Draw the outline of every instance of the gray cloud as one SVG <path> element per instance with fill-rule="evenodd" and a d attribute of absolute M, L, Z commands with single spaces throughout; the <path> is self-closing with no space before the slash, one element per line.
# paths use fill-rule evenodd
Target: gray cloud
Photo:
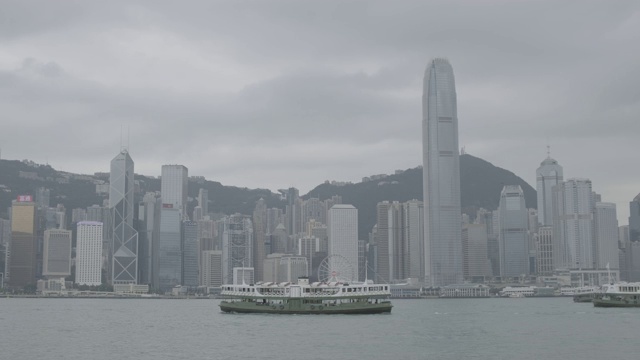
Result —
<path fill-rule="evenodd" d="M 457 83 L 461 143 L 471 153 L 511 170 L 533 184 L 535 169 L 544 157 L 548 142 L 568 176 L 590 177 L 605 200 L 618 202 L 621 222 L 626 224 L 627 202 L 640 191 L 640 170 L 633 166 L 636 134 L 640 133 L 639 63 L 640 5 L 632 1 L 605 2 L 499 1 L 396 1 L 326 1 L 311 3 L 295 1 L 117 1 L 99 4 L 70 1 L 7 1 L 0 13 L 0 106 L 3 110 L 0 135 L 3 157 L 46 161 L 63 170 L 82 172 L 105 171 L 120 143 L 120 128 L 130 129 L 130 147 L 138 172 L 156 176 L 163 163 L 183 163 L 191 172 L 228 184 L 253 187 L 299 186 L 303 192 L 326 179 L 357 180 L 366 175 L 416 166 L 421 162 L 421 89 L 423 72 L 429 57 L 447 56 L 453 64 Z M 15 134 L 28 134 L 33 147 Z"/>

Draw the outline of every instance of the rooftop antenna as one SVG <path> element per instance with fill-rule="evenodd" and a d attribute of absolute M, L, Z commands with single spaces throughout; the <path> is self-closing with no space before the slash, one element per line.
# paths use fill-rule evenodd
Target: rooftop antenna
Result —
<path fill-rule="evenodd" d="M 550 145 L 547 145 L 547 157 L 550 158 Z"/>
<path fill-rule="evenodd" d="M 130 127 L 128 124 L 127 131 L 127 150 L 129 150 L 130 144 Z"/>
<path fill-rule="evenodd" d="M 124 150 L 123 149 L 123 125 L 121 124 L 120 141 L 120 151 Z"/>

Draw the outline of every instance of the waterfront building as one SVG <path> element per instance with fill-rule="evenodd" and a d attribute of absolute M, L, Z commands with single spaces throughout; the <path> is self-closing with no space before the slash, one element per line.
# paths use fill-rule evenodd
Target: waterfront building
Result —
<path fill-rule="evenodd" d="M 36 230 L 36 207 L 31 196 L 18 196 L 18 200 L 12 201 L 11 214 L 11 238 L 9 250 L 6 252 L 10 255 L 8 263 L 9 270 L 7 276 L 9 286 L 19 288 L 36 283 L 36 277 L 37 265 L 36 261 L 37 255 Z"/>
<path fill-rule="evenodd" d="M 186 287 L 195 288 L 199 285 L 199 256 L 200 248 L 198 238 L 198 223 L 194 221 L 184 221 L 182 224 L 182 230 L 181 234 L 182 238 L 182 269 L 181 273 L 182 277 L 181 285 Z"/>
<path fill-rule="evenodd" d="M 554 215 L 553 246 L 554 265 L 556 269 L 594 269 L 593 242 L 593 197 L 591 180 L 585 179 L 569 179 L 554 188 L 553 207 Z"/>
<path fill-rule="evenodd" d="M 223 285 L 222 264 L 222 250 L 206 250 L 202 252 L 202 265 L 201 280 L 200 285 L 207 287 L 218 287 Z"/>
<path fill-rule="evenodd" d="M 255 272 L 255 277 L 256 281 L 263 281 L 263 262 L 266 255 L 265 245 L 266 239 L 267 215 L 267 208 L 266 203 L 262 197 L 256 203 L 253 213 L 253 258 L 254 262 L 253 264 Z"/>
<path fill-rule="evenodd" d="M 563 182 L 563 169 L 556 160 L 551 158 L 549 154 L 548 154 L 547 158 L 541 162 L 540 167 L 536 170 L 537 188 L 538 221 L 542 226 L 553 226 L 553 187 L 559 185 Z"/>
<path fill-rule="evenodd" d="M 278 278 L 278 282 L 288 282 L 297 283 L 299 277 L 309 277 L 307 257 L 301 256 L 288 255 L 280 257 L 279 261 Z"/>
<path fill-rule="evenodd" d="M 422 103 L 423 107 L 422 129 L 423 155 L 424 235 L 425 242 L 424 252 L 425 281 L 433 286 L 441 286 L 462 282 L 463 274 L 461 232 L 461 215 L 457 103 L 453 70 L 448 60 L 438 58 L 431 60 L 425 71 Z"/>
<path fill-rule="evenodd" d="M 393 280 L 392 275 L 390 248 L 389 237 L 390 239 L 390 230 L 393 229 L 393 223 L 390 223 L 389 211 L 395 204 L 388 201 L 384 201 L 377 204 L 376 209 L 377 229 L 375 241 L 377 248 L 377 257 L 376 262 L 377 266 L 376 273 L 377 276 L 373 282 L 388 283 Z"/>
<path fill-rule="evenodd" d="M 407 246 L 405 254 L 406 254 L 407 271 L 406 278 L 422 279 L 424 272 L 423 253 L 424 255 L 424 207 L 422 202 L 414 199 L 402 204 L 404 227 L 403 235 Z"/>
<path fill-rule="evenodd" d="M 500 275 L 503 277 L 516 277 L 529 274 L 529 252 L 528 215 L 523 192 L 520 186 L 516 185 L 507 185 L 502 189 L 498 211 L 499 217 L 499 239 L 500 259 Z"/>
<path fill-rule="evenodd" d="M 49 229 L 44 231 L 43 262 L 43 271 L 42 275 L 50 278 L 57 277 L 63 278 L 71 275 L 71 258 L 72 232 L 68 230 L 56 229 Z"/>
<path fill-rule="evenodd" d="M 173 208 L 179 209 L 181 213 L 181 219 L 187 219 L 187 214 L 186 210 L 188 193 L 188 169 L 182 165 L 163 165 L 161 169 L 161 196 L 163 204 L 169 204 L 173 206 Z"/>
<path fill-rule="evenodd" d="M 488 238 L 485 224 L 466 224 L 462 230 L 463 267 L 463 272 L 464 278 L 476 282 L 475 280 L 482 282 L 487 278 L 492 277 L 490 262 L 488 256 Z"/>
<path fill-rule="evenodd" d="M 615 203 L 596 202 L 594 209 L 594 252 L 595 268 L 600 269 L 619 269 L 618 225 L 616 207 Z"/>
<path fill-rule="evenodd" d="M 233 268 L 241 268 L 250 267 L 253 263 L 253 228 L 251 219 L 246 216 L 238 214 L 234 214 L 223 219 L 222 224 L 223 229 L 222 234 L 223 273 L 223 282 L 226 284 L 233 282 Z"/>
<path fill-rule="evenodd" d="M 148 192 L 144 195 L 142 200 L 139 204 L 138 209 L 138 239 L 139 247 L 138 256 L 139 264 L 138 269 L 139 271 L 138 280 L 140 284 L 152 284 L 153 263 L 152 251 L 154 241 L 158 242 L 158 235 L 156 228 L 158 220 L 160 203 L 157 193 Z"/>
<path fill-rule="evenodd" d="M 172 204 L 165 204 L 164 199 L 160 199 L 163 203 L 159 211 L 158 241 L 153 244 L 152 268 L 153 270 L 152 283 L 154 288 L 167 292 L 177 285 L 181 285 L 182 277 L 181 227 L 182 214 L 179 208 L 174 208 Z"/>
<path fill-rule="evenodd" d="M 640 194 L 638 194 L 630 203 L 629 229 L 630 242 L 636 242 L 640 241 Z"/>
<path fill-rule="evenodd" d="M 110 264 L 111 274 L 110 279 L 112 284 L 137 284 L 138 266 L 138 234 L 134 227 L 133 221 L 134 213 L 134 163 L 127 150 L 123 150 L 111 161 L 110 172 L 109 205 L 112 229 L 111 236 L 112 243 L 110 254 Z"/>
<path fill-rule="evenodd" d="M 272 282 L 277 283 L 279 280 L 280 259 L 287 254 L 279 253 L 271 253 L 273 254 L 268 254 L 263 262 L 263 270 L 264 282 Z"/>
<path fill-rule="evenodd" d="M 358 210 L 352 205 L 334 205 L 329 211 L 328 216 L 328 232 L 329 236 L 328 253 L 329 256 L 336 255 L 343 257 L 353 268 L 354 272 L 352 281 L 359 279 L 358 268 Z M 331 262 L 331 257 L 329 267 L 332 268 L 335 266 Z"/>
<path fill-rule="evenodd" d="M 82 285 L 97 286 L 102 284 L 102 279 L 101 273 L 102 265 L 103 223 L 94 221 L 86 221 L 77 223 L 77 239 L 75 265 L 75 283 Z"/>
<path fill-rule="evenodd" d="M 453 284 L 446 286 L 442 287 L 440 291 L 440 297 L 447 298 L 459 298 L 482 297 L 490 297 L 490 289 L 488 286 L 481 284 Z"/>
<path fill-rule="evenodd" d="M 246 285 L 255 284 L 254 277 L 254 267 L 235 267 L 231 270 L 233 270 L 233 280 L 232 284 L 237 285 L 248 284 Z"/>
<path fill-rule="evenodd" d="M 554 271 L 553 256 L 553 226 L 542 226 L 538 228 L 536 240 L 536 269 L 538 275 L 547 276 L 552 276 Z"/>

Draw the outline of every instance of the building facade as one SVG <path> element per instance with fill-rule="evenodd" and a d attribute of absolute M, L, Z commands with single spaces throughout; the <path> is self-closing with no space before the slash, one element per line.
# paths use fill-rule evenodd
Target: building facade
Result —
<path fill-rule="evenodd" d="M 423 162 L 424 230 L 425 245 L 424 252 L 425 281 L 431 285 L 438 286 L 460 283 L 463 277 L 461 232 L 461 216 L 457 102 L 453 70 L 448 60 L 438 58 L 431 60 L 425 71 L 423 93 L 423 116 L 422 120 Z"/>
<path fill-rule="evenodd" d="M 333 264 L 331 256 L 336 255 L 344 258 L 353 269 L 353 281 L 359 279 L 358 268 L 358 211 L 353 205 L 343 204 L 335 205 L 329 210 L 328 217 L 328 251 L 330 258 L 329 268 L 333 268 L 338 265 Z"/>
<path fill-rule="evenodd" d="M 77 239 L 75 267 L 75 283 L 80 285 L 97 286 L 102 285 L 102 253 L 103 231 L 103 223 L 94 221 L 85 221 L 77 223 Z"/>
<path fill-rule="evenodd" d="M 181 218 L 185 219 L 187 216 L 186 208 L 187 204 L 188 190 L 188 169 L 182 165 L 163 165 L 161 169 L 161 196 L 163 204 L 171 204 L 175 208 L 180 210 L 181 214 Z"/>
<path fill-rule="evenodd" d="M 528 212 L 526 206 L 523 192 L 520 186 L 507 185 L 503 189 L 501 193 L 500 203 L 498 211 L 499 215 L 499 231 L 500 265 L 500 273 L 502 277 L 516 277 L 529 274 L 529 246 L 528 223 Z"/>
<path fill-rule="evenodd" d="M 58 229 L 49 229 L 44 231 L 43 266 L 43 275 L 50 278 L 59 277 L 63 278 L 71 275 L 72 236 L 72 232 L 68 230 Z"/>
<path fill-rule="evenodd" d="M 12 202 L 11 215 L 11 240 L 8 252 L 10 254 L 8 264 L 8 284 L 12 287 L 23 287 L 31 284 L 35 285 L 36 281 L 37 262 L 36 261 L 37 253 L 36 230 L 36 207 L 30 196 L 27 197 L 19 196 L 19 200 Z"/>
<path fill-rule="evenodd" d="M 137 284 L 138 264 L 138 234 L 134 227 L 134 163 L 127 150 L 123 150 L 111 161 L 110 172 L 109 204 L 112 226 L 112 243 L 110 255 L 111 280 L 112 284 Z"/>
<path fill-rule="evenodd" d="M 548 156 L 540 165 L 536 172 L 537 186 L 536 188 L 537 192 L 538 218 L 539 223 L 544 226 L 553 226 L 553 187 L 562 183 L 563 181 L 563 168 L 559 165 L 557 161 Z"/>

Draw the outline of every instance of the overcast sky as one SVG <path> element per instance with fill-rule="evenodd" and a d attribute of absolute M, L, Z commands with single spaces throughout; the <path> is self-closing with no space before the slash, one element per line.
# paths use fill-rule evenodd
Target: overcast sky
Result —
<path fill-rule="evenodd" d="M 190 173 L 229 185 L 275 189 L 296 186 L 303 194 L 325 180 L 360 181 L 361 177 L 421 165 L 421 97 L 423 72 L 430 57 L 447 57 L 453 65 L 457 86 L 460 145 L 470 154 L 514 172 L 535 187 L 535 171 L 551 145 L 551 154 L 564 168 L 565 178 L 589 178 L 604 201 L 617 202 L 620 224 L 627 224 L 628 203 L 640 190 L 640 44 L 640 1 L 327 1 L 110 1 L 106 2 L 2 0 L 0 15 L 0 141 L 3 159 L 30 159 L 65 171 L 87 173 L 109 170 L 109 162 L 120 150 L 122 127 L 138 174 L 159 175 L 162 164 L 185 164 Z"/>

